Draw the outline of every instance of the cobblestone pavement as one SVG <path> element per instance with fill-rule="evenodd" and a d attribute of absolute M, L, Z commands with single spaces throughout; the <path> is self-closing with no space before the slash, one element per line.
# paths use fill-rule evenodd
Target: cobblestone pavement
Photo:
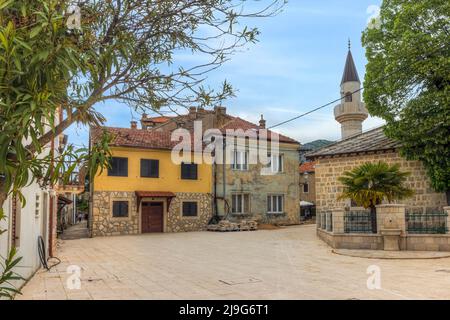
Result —
<path fill-rule="evenodd" d="M 450 259 L 420 260 L 383 260 L 352 257 L 333 254 L 330 248 L 316 237 L 313 225 L 252 232 L 228 233 L 196 232 L 192 233 L 160 234 L 72 240 L 63 242 L 58 253 L 62 263 L 49 272 L 40 270 L 23 289 L 23 295 L 16 299 L 437 299 L 450 299 Z M 381 289 L 367 289 L 368 270 L 380 270 Z M 78 265 L 81 273 L 80 284 L 76 280 L 76 269 Z M 67 273 L 67 268 L 72 265 L 73 274 Z"/>
<path fill-rule="evenodd" d="M 63 240 L 71 240 L 75 239 L 88 238 L 89 234 L 87 226 L 87 222 L 88 221 L 84 220 L 83 221 L 71 226 L 63 232 L 59 237 Z"/>

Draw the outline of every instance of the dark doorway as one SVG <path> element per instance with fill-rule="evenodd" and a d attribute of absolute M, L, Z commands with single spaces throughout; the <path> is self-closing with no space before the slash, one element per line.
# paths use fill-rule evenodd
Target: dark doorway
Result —
<path fill-rule="evenodd" d="M 142 224 L 142 233 L 163 232 L 163 202 L 142 202 L 142 212 L 141 216 Z"/>

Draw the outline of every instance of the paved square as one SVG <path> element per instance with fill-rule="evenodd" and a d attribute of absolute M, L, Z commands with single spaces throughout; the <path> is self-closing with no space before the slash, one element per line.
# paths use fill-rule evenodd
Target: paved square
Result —
<path fill-rule="evenodd" d="M 450 299 L 450 258 L 426 260 L 384 260 L 350 257 L 333 254 L 330 248 L 315 236 L 315 226 L 308 225 L 271 230 L 264 230 L 253 232 L 227 233 L 200 232 L 169 234 L 155 234 L 72 240 L 65 241 L 57 254 L 63 262 L 49 272 L 40 270 L 23 289 L 23 295 L 16 299 Z M 381 271 L 381 290 L 371 290 L 367 289 L 367 267 L 377 265 Z M 81 267 L 81 289 L 75 290 L 68 289 L 67 282 L 70 275 L 66 270 L 71 264 Z"/>

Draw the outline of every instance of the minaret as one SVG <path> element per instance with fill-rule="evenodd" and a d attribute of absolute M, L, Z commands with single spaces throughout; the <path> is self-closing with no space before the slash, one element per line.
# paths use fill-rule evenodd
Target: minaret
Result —
<path fill-rule="evenodd" d="M 341 103 L 334 108 L 335 119 L 341 124 L 341 138 L 344 139 L 348 137 L 362 132 L 362 123 L 368 116 L 368 112 L 364 104 L 361 100 L 361 88 L 361 84 L 351 52 L 351 45 L 349 39 L 347 57 L 341 84 L 341 96 L 342 98 Z"/>

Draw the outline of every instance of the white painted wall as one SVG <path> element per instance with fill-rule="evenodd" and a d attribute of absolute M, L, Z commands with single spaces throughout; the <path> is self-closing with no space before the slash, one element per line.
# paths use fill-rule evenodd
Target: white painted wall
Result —
<path fill-rule="evenodd" d="M 37 183 L 33 183 L 28 186 L 20 189 L 26 200 L 26 205 L 19 210 L 20 215 L 19 245 L 17 248 L 17 257 L 22 257 L 21 261 L 13 270 L 26 279 L 33 275 L 41 266 L 38 251 L 38 237 L 43 236 L 46 249 L 46 254 L 48 257 L 50 214 L 50 194 L 54 192 L 50 190 L 43 190 Z M 2 262 L 11 249 L 12 239 L 11 216 L 12 218 L 12 198 L 10 195 L 5 202 L 3 208 L 7 217 L 7 221 L 1 221 L 0 225 L 2 229 L 7 229 L 9 230 L 0 236 L 0 251 Z M 36 213 L 36 195 L 39 195 L 40 202 L 39 203 L 40 207 L 37 215 Z M 43 154 L 47 154 L 51 151 L 49 143 L 45 148 Z M 23 280 L 13 283 L 15 287 L 19 287 L 23 284 Z M 58 137 L 54 142 L 55 153 L 58 146 Z M 56 200 L 53 206 L 54 213 L 56 216 L 57 207 Z"/>

